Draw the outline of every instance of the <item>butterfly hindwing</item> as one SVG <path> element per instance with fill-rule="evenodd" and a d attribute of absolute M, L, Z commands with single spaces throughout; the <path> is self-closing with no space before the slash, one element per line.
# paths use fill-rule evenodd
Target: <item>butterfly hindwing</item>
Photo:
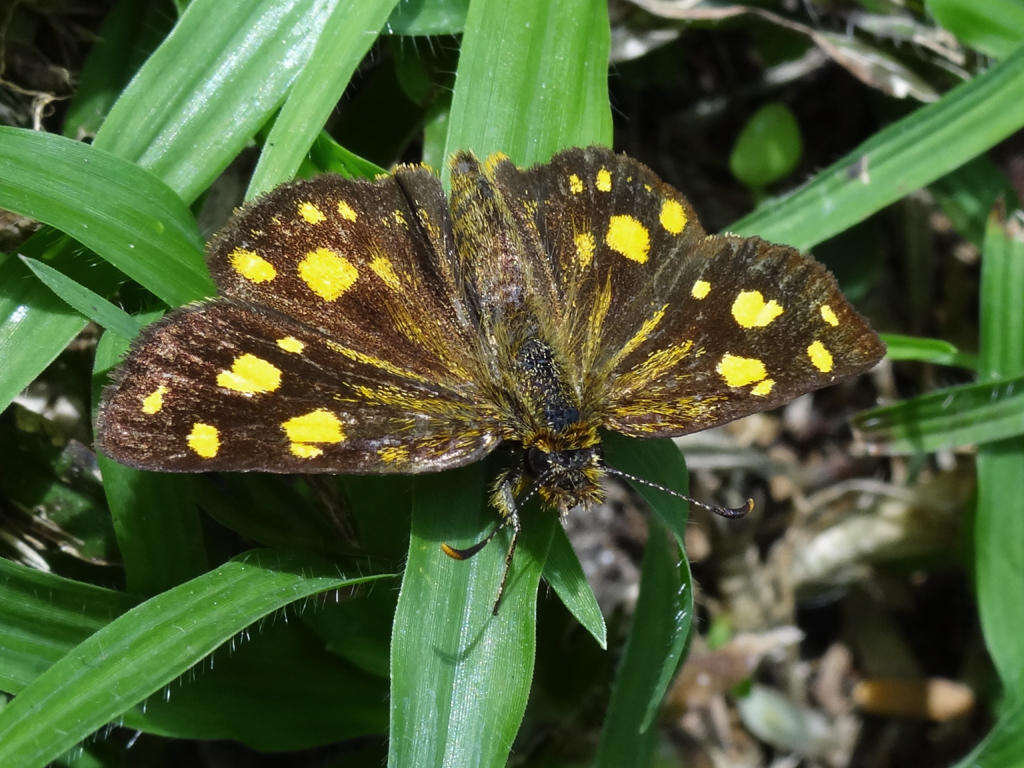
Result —
<path fill-rule="evenodd" d="M 495 421 L 471 386 L 458 391 L 390 361 L 358 353 L 318 331 L 274 311 L 226 298 L 177 310 L 144 330 L 105 396 L 98 421 L 98 446 L 114 459 L 133 466 L 170 471 L 230 470 L 234 471 L 374 473 L 431 471 L 474 461 L 489 452 L 498 441 Z"/>

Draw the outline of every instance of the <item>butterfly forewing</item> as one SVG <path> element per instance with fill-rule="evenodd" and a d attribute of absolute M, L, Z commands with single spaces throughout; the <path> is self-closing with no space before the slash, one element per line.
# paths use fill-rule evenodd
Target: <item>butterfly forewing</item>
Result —
<path fill-rule="evenodd" d="M 97 439 L 103 450 L 124 463 L 155 469 L 190 471 L 219 469 L 297 472 L 413 472 L 437 470 L 473 461 L 489 452 L 501 437 L 500 419 L 479 388 L 477 341 L 468 309 L 456 285 L 449 218 L 438 180 L 423 169 L 400 169 L 397 174 L 374 182 L 355 182 L 329 176 L 283 186 L 241 211 L 211 245 L 208 263 L 224 298 L 178 310 L 142 334 L 103 400 Z"/>

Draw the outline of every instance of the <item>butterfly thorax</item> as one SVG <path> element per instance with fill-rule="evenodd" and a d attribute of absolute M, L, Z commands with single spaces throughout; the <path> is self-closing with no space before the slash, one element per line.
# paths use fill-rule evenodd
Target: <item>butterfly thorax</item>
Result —
<path fill-rule="evenodd" d="M 570 382 L 554 348 L 539 336 L 531 334 L 521 338 L 512 351 L 512 366 L 517 382 L 515 407 L 522 430 L 516 437 L 523 445 L 523 489 L 539 482 L 538 492 L 545 503 L 564 511 L 577 505 L 599 500 L 602 496 L 600 485 L 601 465 L 597 420 L 586 418 L 579 394 Z"/>

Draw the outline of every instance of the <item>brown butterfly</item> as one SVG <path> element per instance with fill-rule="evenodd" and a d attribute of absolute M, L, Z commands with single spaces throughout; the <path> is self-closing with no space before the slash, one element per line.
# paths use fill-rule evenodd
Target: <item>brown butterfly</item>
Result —
<path fill-rule="evenodd" d="M 447 201 L 438 178 L 424 166 L 404 166 L 372 182 L 327 175 L 282 186 L 240 210 L 209 246 L 208 264 L 221 296 L 176 310 L 142 332 L 103 398 L 97 427 L 99 448 L 124 464 L 154 470 L 370 473 L 428 473 L 477 461 L 504 442 L 516 457 L 492 484 L 499 523 L 485 539 L 469 549 L 444 548 L 451 557 L 469 558 L 506 524 L 514 531 L 505 566 L 506 576 L 519 532 L 518 506 L 533 493 L 559 512 L 601 500 L 601 477 L 612 469 L 601 460 L 600 428 L 635 437 L 679 436 L 775 406 L 869 368 L 885 353 L 881 341 L 844 298 L 826 268 L 789 247 L 731 235 L 706 235 L 687 200 L 636 160 L 600 147 L 564 150 L 547 163 L 522 171 L 500 154 L 481 163 L 469 152 L 451 158 L 452 198 Z M 708 508 L 733 517 L 746 512 L 751 502 L 739 509 Z"/>

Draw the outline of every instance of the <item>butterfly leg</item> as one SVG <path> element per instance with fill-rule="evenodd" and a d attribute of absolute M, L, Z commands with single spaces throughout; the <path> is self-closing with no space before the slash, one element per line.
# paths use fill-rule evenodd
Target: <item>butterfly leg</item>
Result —
<path fill-rule="evenodd" d="M 496 534 L 506 526 L 511 526 L 513 534 L 505 559 L 497 596 L 492 611 L 496 615 L 503 595 L 521 528 L 515 497 L 524 482 L 523 472 L 518 469 L 507 469 L 500 474 L 495 482 L 491 500 L 498 512 L 500 518 L 493 529 L 481 540 L 472 546 L 462 549 L 452 547 L 446 543 L 442 543 L 441 548 L 443 552 L 454 559 L 464 560 L 476 554 L 485 547 Z"/>

